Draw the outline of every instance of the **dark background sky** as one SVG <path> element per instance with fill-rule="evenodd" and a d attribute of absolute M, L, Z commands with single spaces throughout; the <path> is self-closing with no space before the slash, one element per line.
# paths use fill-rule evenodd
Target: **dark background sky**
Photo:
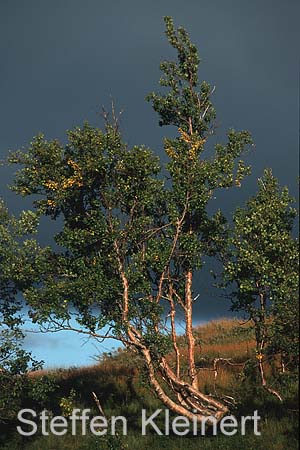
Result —
<path fill-rule="evenodd" d="M 110 1 L 98 0 L 28 1 L 0 0 L 0 124 L 0 159 L 6 155 L 9 149 L 16 149 L 27 145 L 34 135 L 42 130 L 48 138 L 65 139 L 65 131 L 87 120 L 102 127 L 99 112 L 103 104 L 108 110 L 112 96 L 118 109 L 124 109 L 121 126 L 128 144 L 146 144 L 162 155 L 162 137 L 172 130 L 158 128 L 158 118 L 144 98 L 146 94 L 158 87 L 160 60 L 173 58 L 173 53 L 164 36 L 163 15 L 172 15 L 176 24 L 184 26 L 199 49 L 202 61 L 199 76 L 216 86 L 214 99 L 219 127 L 218 134 L 221 141 L 227 128 L 248 129 L 252 134 L 256 145 L 246 161 L 253 165 L 253 173 L 241 188 L 217 197 L 216 206 L 222 206 L 228 214 L 255 191 L 256 180 L 262 173 L 264 167 L 271 167 L 282 184 L 288 185 L 294 196 L 297 191 L 299 127 L 299 12 L 299 1 L 259 0 L 198 0 L 149 2 L 144 0 Z M 216 299 L 207 289 L 207 277 L 202 282 L 199 278 L 196 288 L 201 294 L 197 321 L 225 314 L 229 306 L 222 300 Z M 12 211 L 18 212 L 30 204 L 8 192 L 7 185 L 12 179 L 12 171 L 2 167 L 1 172 L 0 195 L 5 198 Z M 45 222 L 41 230 L 41 239 L 46 243 L 54 225 Z"/>

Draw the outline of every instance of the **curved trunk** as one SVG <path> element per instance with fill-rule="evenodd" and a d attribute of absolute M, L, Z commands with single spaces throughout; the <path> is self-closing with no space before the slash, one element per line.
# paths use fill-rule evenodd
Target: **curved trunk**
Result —
<path fill-rule="evenodd" d="M 128 338 L 126 345 L 135 349 L 142 357 L 145 363 L 148 372 L 150 385 L 154 390 L 159 398 L 167 408 L 179 415 L 186 416 L 190 421 L 195 420 L 201 423 L 205 418 L 207 425 L 214 423 L 212 419 L 219 421 L 228 411 L 228 408 L 212 397 L 204 394 L 199 391 L 194 356 L 195 347 L 192 326 L 192 272 L 190 271 L 186 274 L 185 304 L 186 332 L 188 343 L 188 359 L 191 383 L 188 383 L 180 378 L 178 367 L 176 375 L 163 356 L 158 364 L 154 364 L 152 358 L 150 350 L 143 342 L 142 336 L 138 330 L 132 325 L 128 319 L 129 301 L 129 288 L 128 281 L 118 250 L 116 242 L 115 244 L 120 275 L 123 286 L 123 299 L 122 316 Z M 176 403 L 162 386 L 158 376 L 159 374 L 167 384 L 172 393 L 178 398 Z M 176 346 L 176 336 L 172 336 L 175 341 Z M 175 327 L 173 331 L 175 335 Z"/>
<path fill-rule="evenodd" d="M 202 393 L 189 384 L 184 382 L 176 377 L 172 370 L 168 366 L 163 358 L 160 367 L 163 377 L 167 383 L 171 385 L 172 390 L 180 394 L 183 400 L 180 404 L 176 403 L 165 391 L 158 380 L 149 350 L 145 348 L 141 350 L 141 352 L 145 361 L 149 377 L 150 384 L 159 398 L 167 408 L 179 415 L 185 416 L 191 421 L 195 420 L 200 423 L 204 420 L 206 421 L 207 425 L 213 424 L 214 419 L 218 421 L 228 412 L 228 408 L 213 398 Z"/>

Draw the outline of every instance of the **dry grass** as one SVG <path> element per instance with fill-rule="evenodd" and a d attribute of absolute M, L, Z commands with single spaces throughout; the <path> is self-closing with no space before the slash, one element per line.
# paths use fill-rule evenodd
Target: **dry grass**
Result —
<path fill-rule="evenodd" d="M 151 391 L 142 383 L 138 367 L 141 363 L 137 357 L 125 349 L 112 354 L 102 354 L 98 364 L 77 368 L 45 370 L 32 373 L 31 377 L 39 377 L 45 375 L 53 375 L 58 386 L 51 396 L 49 409 L 56 414 L 60 414 L 59 404 L 62 397 L 68 397 L 72 388 L 76 393 L 74 407 L 91 408 L 95 407 L 91 392 L 96 392 L 107 415 L 123 415 L 128 418 L 132 433 L 128 438 L 128 448 L 175 449 L 201 448 L 209 450 L 216 449 L 229 450 L 253 449 L 262 450 L 271 449 L 276 450 L 297 448 L 295 445 L 296 427 L 288 415 L 282 425 L 278 420 L 282 412 L 274 411 L 278 415 L 273 419 L 273 404 L 253 395 L 252 384 L 248 386 L 249 381 L 242 372 L 244 362 L 250 359 L 255 361 L 255 344 L 249 324 L 241 325 L 238 320 L 222 319 L 195 328 L 196 345 L 196 360 L 198 372 L 199 387 L 202 392 L 218 396 L 229 395 L 238 400 L 238 414 L 243 414 L 256 409 L 271 412 L 271 416 L 262 424 L 266 428 L 263 439 L 257 440 L 248 440 L 235 436 L 219 441 L 205 437 L 201 442 L 194 439 L 171 440 L 170 436 L 164 441 L 160 435 L 157 440 L 149 441 L 142 440 L 138 433 L 137 420 L 142 406 L 151 412 L 162 406 Z M 78 436 L 73 440 L 72 436 L 63 436 L 57 441 L 55 435 L 48 437 L 42 437 L 33 441 L 26 449 L 49 450 L 56 448 L 73 449 L 93 449 L 99 448 L 100 443 L 87 440 L 80 441 Z M 233 365 L 220 361 L 217 367 L 217 377 L 214 368 L 214 358 L 229 358 Z M 181 354 L 186 355 L 186 344 L 182 335 L 178 340 Z M 267 378 L 272 379 L 271 367 L 267 362 L 265 366 Z M 290 411 L 296 411 L 297 404 L 294 399 Z M 174 355 L 168 355 L 169 362 L 174 366 Z M 188 370 L 183 365 L 182 372 L 187 377 Z M 7 450 L 20 448 L 13 443 Z M 286 407 L 280 411 L 287 412 Z"/>
<path fill-rule="evenodd" d="M 255 340 L 250 340 L 252 341 L 248 341 L 237 343 L 211 344 L 204 344 L 200 351 L 196 353 L 196 359 L 200 355 L 206 357 L 210 359 L 222 357 L 225 358 L 230 358 L 237 362 L 241 362 L 245 360 L 250 358 L 253 354 L 253 350 L 255 346 Z"/>
<path fill-rule="evenodd" d="M 214 376 L 214 371 L 210 370 L 200 370 L 198 376 L 199 387 L 201 390 L 205 390 L 210 393 L 215 393 L 219 389 L 223 392 L 229 388 L 235 380 L 235 376 L 234 372 L 230 370 L 226 367 L 220 367 L 218 370 L 218 374 L 216 380 Z"/>
<path fill-rule="evenodd" d="M 196 362 L 199 369 L 198 375 L 200 386 L 205 389 L 212 392 L 217 386 L 221 388 L 228 388 L 235 382 L 237 374 L 241 372 L 243 368 L 243 363 L 254 355 L 255 342 L 251 333 L 249 324 L 242 325 L 237 319 L 225 319 L 213 321 L 195 328 L 195 336 L 197 340 L 196 353 Z M 135 356 L 127 350 L 120 350 L 113 355 L 105 355 L 101 357 L 98 364 L 76 368 L 64 369 L 42 370 L 30 373 L 31 377 L 40 377 L 44 375 L 52 375 L 57 381 L 70 384 L 77 379 L 88 380 L 99 379 L 106 380 L 112 379 L 120 386 L 127 382 L 128 378 L 132 380 L 138 378 L 138 362 Z M 227 358 L 235 365 L 230 365 L 223 363 L 218 363 L 218 372 L 216 380 L 214 379 L 213 362 L 215 358 Z M 183 361 L 186 360 L 187 350 L 184 337 L 180 336 L 178 342 Z M 171 364 L 174 364 L 174 355 L 170 354 L 167 358 Z M 185 368 L 183 364 L 183 372 Z"/>

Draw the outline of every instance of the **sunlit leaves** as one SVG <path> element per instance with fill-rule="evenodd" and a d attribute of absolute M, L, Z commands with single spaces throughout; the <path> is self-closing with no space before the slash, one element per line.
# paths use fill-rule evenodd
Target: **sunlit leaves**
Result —
<path fill-rule="evenodd" d="M 225 279 L 230 282 L 235 282 L 237 287 L 233 294 L 233 308 L 237 311 L 244 311 L 252 320 L 258 318 L 257 326 L 264 329 L 266 334 L 266 347 L 273 352 L 283 352 L 290 355 L 295 352 L 295 333 L 298 314 L 298 281 L 299 257 L 297 240 L 292 236 L 294 218 L 296 217 L 296 211 L 292 206 L 293 200 L 290 196 L 287 188 L 280 188 L 277 180 L 272 174 L 271 170 L 265 170 L 264 176 L 258 180 L 259 188 L 257 195 L 248 201 L 246 207 L 237 209 L 234 218 L 234 231 L 232 237 L 232 252 L 225 265 Z M 267 321 L 267 317 L 272 317 L 272 321 Z M 263 305 L 259 300 L 263 301 Z"/>

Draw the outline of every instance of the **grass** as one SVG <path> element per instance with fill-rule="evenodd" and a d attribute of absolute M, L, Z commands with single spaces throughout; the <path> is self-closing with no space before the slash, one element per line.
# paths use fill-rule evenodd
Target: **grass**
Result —
<path fill-rule="evenodd" d="M 99 415 L 91 395 L 92 390 L 97 393 L 107 417 L 114 415 L 124 415 L 128 421 L 128 436 L 120 437 L 120 442 L 113 436 L 99 438 L 89 434 L 85 436 L 67 434 L 63 436 L 42 436 L 41 433 L 32 438 L 23 438 L 14 432 L 7 434 L 7 438 L 0 443 L 0 448 L 4 450 L 102 450 L 146 449 L 157 450 L 168 449 L 239 450 L 294 450 L 298 449 L 297 418 L 297 383 L 292 379 L 281 385 L 287 400 L 282 404 L 271 397 L 254 382 L 250 364 L 247 372 L 240 363 L 246 360 L 254 360 L 254 342 L 252 332 L 248 324 L 241 326 L 237 320 L 221 319 L 196 328 L 197 347 L 196 358 L 199 374 L 200 387 L 207 393 L 221 392 L 235 397 L 237 401 L 236 408 L 233 412 L 238 419 L 242 415 L 251 415 L 256 409 L 261 417 L 261 436 L 255 436 L 252 429 L 248 429 L 246 435 L 223 436 L 221 433 L 216 436 L 158 436 L 154 433 L 141 437 L 141 409 L 146 408 L 148 414 L 163 406 L 143 383 L 138 369 L 139 360 L 126 350 L 120 350 L 113 354 L 103 354 L 96 365 L 85 367 L 34 372 L 30 376 L 34 378 L 44 376 L 53 377 L 56 387 L 44 407 L 52 411 L 54 416 L 62 413 L 60 405 L 62 398 L 68 399 L 72 388 L 76 394 L 71 406 L 82 409 L 89 407 L 94 415 Z M 230 358 L 235 365 L 220 365 L 216 382 L 212 369 L 213 359 L 219 357 Z M 183 338 L 179 338 L 178 344 L 181 352 L 186 352 L 186 346 Z M 266 367 L 269 377 L 273 376 L 270 367 Z M 162 426 L 163 422 L 158 422 L 158 426 Z"/>
<path fill-rule="evenodd" d="M 223 436 L 223 435 L 200 437 L 179 437 L 150 435 L 142 436 L 137 433 L 131 433 L 127 436 L 121 438 L 121 447 L 113 438 L 109 441 L 89 435 L 85 436 L 78 435 L 78 436 L 67 435 L 58 437 L 53 435 L 43 436 L 36 438 L 24 446 L 24 442 L 16 437 L 15 440 L 2 447 L 3 450 L 15 450 L 19 449 L 28 450 L 112 450 L 120 448 L 131 450 L 160 450 L 164 449 L 173 450 L 254 450 L 298 450 L 297 430 L 294 423 L 291 423 L 286 417 L 279 420 L 269 419 L 263 421 L 260 428 L 261 436 L 255 436 L 250 430 L 243 436 L 237 434 L 233 436 Z"/>

